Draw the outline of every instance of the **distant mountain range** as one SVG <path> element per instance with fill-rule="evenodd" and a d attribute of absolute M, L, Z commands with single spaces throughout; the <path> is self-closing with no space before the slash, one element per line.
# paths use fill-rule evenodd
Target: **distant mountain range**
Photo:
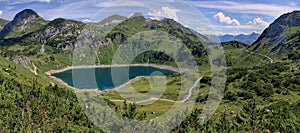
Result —
<path fill-rule="evenodd" d="M 248 35 L 243 34 L 235 35 L 228 35 L 230 34 L 216 36 L 214 35 L 206 35 L 211 41 L 219 43 L 220 42 L 225 42 L 236 41 L 241 42 L 245 44 L 250 45 L 256 41 L 260 35 L 261 34 L 255 33 L 254 32 Z"/>

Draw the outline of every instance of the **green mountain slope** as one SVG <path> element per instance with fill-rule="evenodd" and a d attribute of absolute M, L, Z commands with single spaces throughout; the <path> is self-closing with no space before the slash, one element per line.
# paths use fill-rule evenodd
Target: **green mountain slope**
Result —
<path fill-rule="evenodd" d="M 240 67 L 247 68 L 251 68 L 255 66 L 261 66 L 261 65 L 270 63 L 270 61 L 263 56 L 249 51 L 250 46 L 246 44 L 240 42 L 234 41 L 230 41 L 232 42 L 227 42 L 221 43 L 224 49 L 224 55 L 225 53 L 227 67 L 242 68 Z"/>
<path fill-rule="evenodd" d="M 198 64 L 207 64 L 208 60 L 206 55 L 206 51 L 202 44 L 203 42 L 208 43 L 209 41 L 206 37 L 194 31 L 183 26 L 175 21 L 170 19 L 166 19 L 159 21 L 144 18 L 141 14 L 136 13 L 136 14 L 125 20 L 125 17 L 114 15 L 105 19 L 98 23 L 88 23 L 86 24 L 81 22 L 59 18 L 52 21 L 36 30 L 33 30 L 38 26 L 35 26 L 21 36 L 17 36 L 8 38 L 0 39 L 0 43 L 5 46 L 24 45 L 37 45 L 31 47 L 36 47 L 44 45 L 50 46 L 54 49 L 51 51 L 64 52 L 69 51 L 86 44 L 79 44 L 76 39 L 79 35 L 88 36 L 88 39 L 94 43 L 91 45 L 100 46 L 99 54 L 103 64 L 109 64 L 116 49 L 114 47 L 122 43 L 128 38 L 140 32 L 152 30 L 158 30 L 163 31 L 177 38 L 181 39 L 183 43 L 187 46 L 196 58 Z M 158 51 L 159 52 L 148 52 L 147 55 L 151 55 L 150 57 L 142 55 L 138 58 L 138 62 L 146 62 L 150 59 L 157 60 L 155 62 L 168 62 L 171 60 L 165 55 L 161 58 L 157 55 L 162 55 L 162 53 Z M 32 10 L 25 10 L 20 13 L 18 13 L 13 21 L 14 23 L 18 21 L 19 16 L 25 16 L 19 14 L 23 14 L 36 17 Z M 3 33 L 10 33 L 7 35 L 13 34 L 14 30 L 9 32 L 5 29 L 0 32 Z M 22 21 L 21 24 L 30 24 L 25 19 L 26 23 Z M 35 25 L 33 21 L 31 25 Z M 41 21 L 39 19 L 35 21 Z M 8 24 L 7 27 L 12 24 Z M 19 54 L 23 53 L 19 51 Z"/>
<path fill-rule="evenodd" d="M 293 53 L 294 51 L 292 50 L 299 50 L 300 46 L 300 11 L 293 11 L 295 12 L 288 13 L 281 16 L 272 23 L 262 34 L 259 38 L 251 47 L 252 50 L 258 52 L 264 53 L 272 55 L 279 55 Z"/>
<path fill-rule="evenodd" d="M 35 31 L 47 24 L 47 21 L 46 21 L 37 14 L 37 13 L 30 9 L 25 9 L 16 15 L 13 20 L 6 25 L 0 33 L 0 38 L 6 38 L 4 39 L 20 37 L 27 34 Z"/>
<path fill-rule="evenodd" d="M 65 132 L 74 132 L 80 130 L 86 132 L 91 131 L 95 129 L 99 131 L 87 118 L 81 110 L 81 108 L 74 93 L 70 90 L 60 86 L 54 85 L 51 80 L 47 77 L 42 75 L 38 76 L 22 66 L 8 60 L 0 56 L 0 100 L 1 98 L 0 107 L 0 132 L 10 132 L 14 131 L 19 132 L 54 132 L 58 131 Z"/>
<path fill-rule="evenodd" d="M 157 20 L 148 19 L 144 18 L 141 14 L 136 14 L 119 24 L 115 27 L 108 33 L 107 38 L 111 38 L 115 44 L 121 43 L 135 35 L 144 32 L 154 30 L 162 31 L 177 38 L 181 40 L 183 44 L 185 44 L 190 51 L 192 55 L 196 58 L 197 62 L 199 65 L 208 63 L 208 60 L 206 50 L 202 44 L 211 42 L 206 37 L 192 30 L 187 28 L 175 21 L 171 19 L 164 19 L 159 21 Z M 175 60 L 180 62 L 183 59 L 177 59 L 171 60 L 165 55 L 160 50 L 155 52 L 147 52 L 137 57 L 138 61 L 144 62 L 145 63 L 150 61 L 150 63 L 165 62 L 171 62 Z M 156 42 L 150 42 L 153 40 L 142 40 L 150 44 Z M 180 53 L 180 49 L 178 49 L 178 53 Z M 189 58 L 187 57 L 183 57 L 184 59 Z M 138 47 L 140 46 L 135 46 Z"/>
<path fill-rule="evenodd" d="M 70 20 L 59 18 L 58 18 L 39 28 L 32 32 L 30 32 L 19 37 L 5 39 L 1 42 L 5 45 L 13 45 L 17 44 L 24 45 L 41 44 L 45 44 L 56 48 L 60 48 L 62 49 L 68 47 L 72 47 L 72 45 L 76 39 L 76 38 L 80 33 L 80 32 L 83 28 L 84 24 L 81 22 Z"/>

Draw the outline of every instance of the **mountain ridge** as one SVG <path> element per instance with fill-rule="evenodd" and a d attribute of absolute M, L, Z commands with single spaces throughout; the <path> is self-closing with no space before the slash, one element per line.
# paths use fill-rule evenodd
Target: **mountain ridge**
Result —
<path fill-rule="evenodd" d="M 292 11 L 294 12 L 287 13 L 282 15 L 278 18 L 272 23 L 271 23 L 269 27 L 265 29 L 257 41 L 256 40 L 251 48 L 252 50 L 258 52 L 269 53 L 277 55 L 281 55 L 284 53 L 288 53 L 292 52 L 293 49 L 299 49 L 300 47 L 300 37 L 299 39 L 300 31 L 300 11 Z"/>

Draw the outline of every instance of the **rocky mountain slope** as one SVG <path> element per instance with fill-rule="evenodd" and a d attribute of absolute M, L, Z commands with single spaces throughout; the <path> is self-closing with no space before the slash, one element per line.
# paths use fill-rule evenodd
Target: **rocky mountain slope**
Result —
<path fill-rule="evenodd" d="M 6 38 L 4 39 L 20 37 L 29 33 L 39 30 L 39 29 L 47 24 L 47 21 L 40 17 L 37 13 L 30 9 L 25 9 L 16 15 L 12 21 L 5 25 L 3 29 L 0 33 L 0 38 Z"/>
<path fill-rule="evenodd" d="M 71 45 L 79 34 L 84 25 L 84 23 L 71 20 L 68 20 L 60 18 L 55 19 L 52 21 L 48 22 L 42 18 L 36 13 L 30 9 L 25 9 L 16 15 L 12 21 L 6 25 L 0 33 L 1 38 L 0 43 L 3 45 L 13 45 L 18 44 L 22 45 L 37 44 L 44 44 L 55 47 L 61 48 L 67 45 Z"/>
<path fill-rule="evenodd" d="M 277 19 L 267 28 L 253 45 L 251 48 L 253 51 L 272 54 L 279 55 L 292 53 L 300 49 L 300 11 L 293 11 L 295 12 L 288 13 L 281 16 Z"/>
<path fill-rule="evenodd" d="M 182 40 L 185 45 L 191 50 L 193 55 L 197 57 L 203 57 L 206 55 L 206 51 L 202 45 L 203 42 L 210 42 L 206 37 L 192 30 L 187 28 L 171 19 L 155 20 L 144 18 L 141 13 L 136 13 L 129 18 L 117 15 L 111 16 L 97 23 L 85 23 L 77 21 L 58 18 L 52 21 L 48 22 L 43 19 L 36 13 L 29 9 L 22 11 L 16 15 L 12 22 L 8 23 L 0 33 L 1 37 L 0 40 L 0 44 L 6 46 L 12 46 L 17 44 L 26 46 L 31 45 L 46 45 L 58 50 L 65 51 L 72 50 L 76 47 L 79 47 L 83 45 L 89 45 L 89 47 L 108 47 L 112 49 L 110 52 L 103 56 L 109 57 L 113 55 L 115 49 L 114 46 L 107 46 L 110 44 L 114 44 L 118 45 L 133 35 L 143 31 L 156 30 L 163 31 Z M 160 58 L 161 52 L 154 52 L 156 53 L 151 53 L 152 57 Z M 163 56 L 165 60 L 169 60 L 167 57 Z M 186 52 L 180 52 L 185 56 Z M 141 59 L 145 61 L 149 59 Z M 198 59 L 199 61 L 205 59 Z"/>

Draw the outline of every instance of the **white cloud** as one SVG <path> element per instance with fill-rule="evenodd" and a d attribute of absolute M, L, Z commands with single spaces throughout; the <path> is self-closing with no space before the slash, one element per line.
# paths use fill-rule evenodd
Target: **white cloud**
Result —
<path fill-rule="evenodd" d="M 50 0 L 0 0 L 0 2 L 6 2 L 11 5 L 20 4 L 32 2 L 38 1 L 36 2 L 44 2 L 49 3 L 52 1 Z"/>
<path fill-rule="evenodd" d="M 178 21 L 179 17 L 178 19 L 177 12 L 181 10 L 173 9 L 172 9 L 168 7 L 162 7 L 162 9 L 157 11 L 149 12 L 148 15 L 153 17 L 151 18 L 153 19 L 157 19 L 166 18 L 175 19 L 173 20 Z"/>
<path fill-rule="evenodd" d="M 91 5 L 96 5 L 97 3 L 97 2 L 89 0 L 85 1 L 79 1 L 62 5 L 58 7 L 45 10 L 42 10 L 39 12 L 44 18 L 52 20 L 53 19 L 61 17 L 62 18 L 72 19 L 77 18 L 89 18 L 91 17 L 101 9 L 99 7 L 99 9 L 92 7 L 94 8 L 85 8 L 87 7 L 91 7 Z"/>
<path fill-rule="evenodd" d="M 2 13 L 4 12 L 0 10 L 0 15 L 4 14 Z"/>
<path fill-rule="evenodd" d="M 118 1 L 111 5 L 114 7 L 130 7 L 128 6 L 132 7 L 136 6 L 137 7 L 147 7 L 145 4 L 148 2 L 133 0 L 125 0 L 123 1 Z"/>
<path fill-rule="evenodd" d="M 92 20 L 88 19 L 84 19 L 81 21 L 87 23 L 90 22 L 94 22 Z"/>
<path fill-rule="evenodd" d="M 239 26 L 240 24 L 240 22 L 238 20 L 230 18 L 229 16 L 224 16 L 226 15 L 222 12 L 217 13 L 215 16 L 214 14 L 215 19 L 219 21 L 221 23 L 223 23 L 233 25 Z"/>
<path fill-rule="evenodd" d="M 36 1 L 49 3 L 52 1 L 50 0 L 38 0 Z"/>
<path fill-rule="evenodd" d="M 269 23 L 265 21 L 261 18 L 254 18 L 253 20 L 248 22 L 247 24 L 235 25 L 228 25 L 224 26 L 218 25 L 212 25 L 212 30 L 203 28 L 197 28 L 197 31 L 200 33 L 210 35 L 220 35 L 229 34 L 233 35 L 240 34 L 249 34 L 253 32 L 257 32 L 259 33 L 266 28 L 269 24 Z"/>
<path fill-rule="evenodd" d="M 266 28 L 269 24 L 269 23 L 265 21 L 261 18 L 256 18 L 251 21 L 247 23 L 250 25 L 257 26 L 257 27 L 262 28 Z"/>
<path fill-rule="evenodd" d="M 249 3 L 237 2 L 227 1 L 223 0 L 225 1 L 191 1 L 189 2 L 197 7 L 206 8 L 223 10 L 224 11 L 236 13 L 255 14 L 260 14 L 270 16 L 277 17 L 283 14 L 284 13 L 290 12 L 294 10 L 299 10 L 300 8 L 299 6 L 295 5 L 281 5 L 265 4 L 261 4 Z"/>
<path fill-rule="evenodd" d="M 114 3 L 115 5 L 116 0 L 105 0 L 103 1 L 102 1 L 96 4 L 97 7 L 108 7 L 113 5 Z"/>

